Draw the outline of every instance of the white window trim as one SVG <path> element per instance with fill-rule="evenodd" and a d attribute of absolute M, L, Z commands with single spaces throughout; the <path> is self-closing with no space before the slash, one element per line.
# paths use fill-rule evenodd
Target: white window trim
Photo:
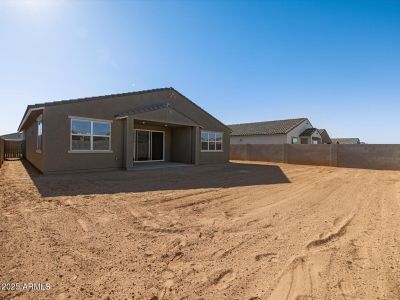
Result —
<path fill-rule="evenodd" d="M 112 146 L 112 120 L 96 119 L 91 118 L 79 117 L 69 116 L 70 122 L 70 148 L 67 152 L 71 154 L 75 153 L 79 154 L 90 153 L 113 153 Z M 90 134 L 72 134 L 72 121 L 75 120 L 86 121 L 90 122 L 91 132 Z M 87 149 L 77 150 L 72 149 L 72 137 L 73 135 L 78 136 L 89 136 L 90 138 L 90 150 Z M 93 147 L 93 137 L 108 137 L 109 139 L 109 149 L 105 150 L 94 150 Z M 93 132 L 93 124 L 94 122 L 101 123 L 106 123 L 110 125 L 110 135 L 94 135 Z"/>
<path fill-rule="evenodd" d="M 291 144 L 299 144 L 299 139 L 300 141 L 299 137 L 291 137 Z M 293 143 L 293 139 L 296 139 L 298 141 L 295 143 Z"/>
<path fill-rule="evenodd" d="M 82 154 L 89 153 L 87 154 L 94 153 L 113 153 L 113 150 L 68 150 L 68 153 L 71 154 Z"/>
<path fill-rule="evenodd" d="M 200 151 L 202 152 L 206 152 L 210 153 L 215 152 L 224 152 L 223 142 L 224 142 L 224 134 L 223 132 L 213 131 L 205 130 L 201 130 L 200 135 Z M 210 145 L 209 134 L 212 133 L 218 133 L 222 134 L 222 141 L 218 143 L 221 143 L 221 150 L 209 150 L 209 143 Z M 202 147 L 202 142 L 201 136 L 203 132 L 206 132 L 208 135 L 207 143 L 208 145 L 208 150 L 203 150 Z M 217 145 L 217 141 L 215 141 L 215 142 Z"/>
<path fill-rule="evenodd" d="M 37 142 L 36 147 L 36 153 L 42 153 L 43 147 L 43 119 L 41 114 L 36 120 L 37 131 L 36 142 Z M 39 150 L 39 123 L 41 123 L 41 136 L 40 134 L 41 140 L 41 146 Z"/>
<path fill-rule="evenodd" d="M 104 122 L 113 123 L 113 120 L 103 119 L 92 118 L 84 117 L 72 116 L 68 116 L 69 119 L 74 119 L 88 121 L 93 121 Z"/>

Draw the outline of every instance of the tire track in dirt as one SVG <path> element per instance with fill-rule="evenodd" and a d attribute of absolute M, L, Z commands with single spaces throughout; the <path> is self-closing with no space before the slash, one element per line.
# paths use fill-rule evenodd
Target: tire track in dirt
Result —
<path fill-rule="evenodd" d="M 297 299 L 300 297 L 310 298 L 319 297 L 324 298 L 323 291 L 328 280 L 329 273 L 332 265 L 332 261 L 337 254 L 338 249 L 340 246 L 335 244 L 339 241 L 341 246 L 347 242 L 339 240 L 346 234 L 348 228 L 356 216 L 359 217 L 359 212 L 362 206 L 362 198 L 364 200 L 365 192 L 356 196 L 358 199 L 355 210 L 347 216 L 339 221 L 337 218 L 334 222 L 335 228 L 325 235 L 311 241 L 306 244 L 305 251 L 292 259 L 277 278 L 270 294 L 266 299 Z M 338 285 L 342 292 L 345 296 L 343 280 Z M 374 180 L 369 180 L 364 184 L 367 186 Z"/>
<path fill-rule="evenodd" d="M 306 248 L 309 250 L 312 248 L 321 246 L 336 240 L 345 234 L 347 226 L 350 224 L 353 219 L 355 215 L 355 213 L 354 213 L 347 217 L 345 222 L 341 225 L 333 232 L 330 233 L 326 236 L 322 238 L 316 239 L 307 244 Z"/>
<path fill-rule="evenodd" d="M 256 240 L 260 240 L 260 235 L 262 234 L 259 234 L 256 238 L 252 240 L 249 244 L 251 244 L 253 249 L 256 248 L 258 248 L 258 242 L 260 242 Z M 242 252 L 241 255 L 242 256 L 247 254 L 247 251 L 243 252 L 244 251 L 236 251 L 239 253 L 233 253 L 231 250 L 230 254 L 231 253 L 230 257 L 234 258 L 241 252 Z M 252 222 L 255 219 L 250 219 L 251 223 L 252 224 L 260 225 L 256 222 Z M 261 270 L 257 269 L 260 268 L 256 265 L 254 267 L 258 270 L 255 272 L 260 273 Z M 264 230 L 265 229 L 271 228 L 271 225 L 267 225 L 266 223 Z M 311 193 L 312 192 L 312 188 L 307 188 L 306 190 Z M 304 191 L 300 191 L 298 196 L 301 196 L 299 195 L 304 194 Z M 293 198 L 293 202 L 298 197 L 294 196 Z M 243 227 L 244 224 L 240 224 L 237 226 L 242 227 Z M 344 189 L 347 187 L 343 186 L 340 188 Z M 297 209 L 296 205 L 295 204 L 294 209 Z M 263 253 L 262 249 L 259 253 Z M 328 191 L 327 195 L 331 194 Z M 318 198 L 316 198 L 315 201 L 318 201 Z M 276 261 L 276 258 L 274 258 L 274 261 Z M 256 254 L 253 254 L 253 258 L 254 256 Z M 330 195 L 327 199 L 329 199 Z M 256 227 L 254 228 L 258 228 L 260 227 Z M 266 212 L 265 210 L 264 215 Z M 252 268 L 253 270 L 253 266 L 252 265 Z M 283 194 L 282 197 L 284 197 Z M 288 204 L 290 203 L 289 201 Z M 262 232 L 261 230 L 260 233 Z M 254 277 L 253 280 L 255 279 Z"/>

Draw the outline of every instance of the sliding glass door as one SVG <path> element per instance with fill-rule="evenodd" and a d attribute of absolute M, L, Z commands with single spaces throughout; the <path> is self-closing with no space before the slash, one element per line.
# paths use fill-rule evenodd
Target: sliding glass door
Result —
<path fill-rule="evenodd" d="M 164 147 L 165 139 L 164 132 L 160 131 L 142 130 L 135 130 L 135 161 L 164 161 Z"/>
<path fill-rule="evenodd" d="M 136 133 L 136 161 L 145 161 L 149 160 L 150 156 L 150 132 L 148 131 L 142 131 L 137 130 Z"/>

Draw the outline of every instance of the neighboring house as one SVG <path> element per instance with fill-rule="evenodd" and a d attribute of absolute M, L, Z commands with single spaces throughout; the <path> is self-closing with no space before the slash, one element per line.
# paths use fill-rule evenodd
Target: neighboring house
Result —
<path fill-rule="evenodd" d="M 332 141 L 327 131 L 328 130 L 322 129 L 320 129 L 318 130 L 320 135 L 322 139 L 322 143 L 325 144 L 332 144 Z"/>
<path fill-rule="evenodd" d="M 300 143 L 303 144 L 322 144 L 322 138 L 320 134 L 319 129 L 315 128 L 306 128 L 300 135 Z"/>
<path fill-rule="evenodd" d="M 26 158 L 38 169 L 44 173 L 57 173 L 92 170 L 103 170 L 123 168 L 130 169 L 137 163 L 160 161 L 193 164 L 223 163 L 229 161 L 229 128 L 173 88 L 162 88 L 143 91 L 29 105 L 26 110 L 18 130 L 25 132 L 26 146 Z"/>
<path fill-rule="evenodd" d="M 332 143 L 335 144 L 362 144 L 359 138 L 332 138 Z"/>
<path fill-rule="evenodd" d="M 8 141 L 23 141 L 24 139 L 24 137 L 23 133 L 17 132 L 18 133 L 13 133 L 0 136 L 1 139 Z"/>
<path fill-rule="evenodd" d="M 297 119 L 291 119 L 271 121 L 228 125 L 232 130 L 230 143 L 233 144 L 309 144 L 316 143 L 320 144 L 323 143 L 323 138 L 321 135 L 319 130 L 313 127 L 310 121 L 306 118 L 299 118 Z"/>

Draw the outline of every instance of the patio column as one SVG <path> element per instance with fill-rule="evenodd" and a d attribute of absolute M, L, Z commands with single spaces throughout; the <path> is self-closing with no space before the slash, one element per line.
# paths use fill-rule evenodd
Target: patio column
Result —
<path fill-rule="evenodd" d="M 199 165 L 200 159 L 200 149 L 201 145 L 200 140 L 200 127 L 196 126 L 198 127 L 194 127 L 194 150 L 195 148 L 194 155 L 194 162 L 192 162 L 196 165 Z"/>
<path fill-rule="evenodd" d="M 124 165 L 126 169 L 132 168 L 133 166 L 134 152 L 133 154 L 134 146 L 134 120 L 133 116 L 129 116 L 125 119 L 124 134 Z"/>

